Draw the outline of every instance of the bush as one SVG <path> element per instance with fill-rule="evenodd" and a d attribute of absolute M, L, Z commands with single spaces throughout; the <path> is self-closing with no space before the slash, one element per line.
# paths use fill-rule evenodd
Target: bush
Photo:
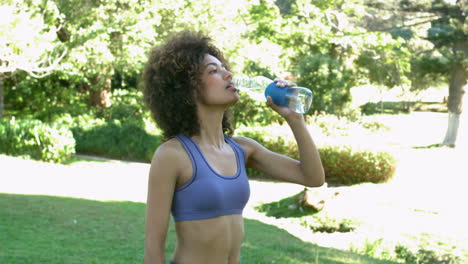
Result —
<path fill-rule="evenodd" d="M 339 184 L 356 184 L 366 182 L 370 182 L 377 183 L 384 182 L 391 178 L 395 169 L 395 160 L 391 154 L 384 152 L 377 152 L 369 150 L 358 150 L 351 146 L 322 146 L 318 148 L 326 176 L 327 182 Z M 251 130 L 243 129 L 238 131 L 236 135 L 248 137 L 255 140 L 270 150 L 296 159 L 299 159 L 299 153 L 295 142 L 283 138 L 279 136 L 273 136 L 260 129 Z M 247 171 L 250 176 L 265 177 L 269 175 L 262 175 L 259 171 L 248 169 Z"/>
<path fill-rule="evenodd" d="M 326 215 L 322 216 L 316 215 L 308 216 L 301 219 L 300 223 L 303 226 L 310 229 L 315 232 L 330 233 L 340 232 L 341 233 L 345 233 L 354 231 L 359 224 L 355 220 L 346 218 L 333 218 Z"/>
<path fill-rule="evenodd" d="M 107 121 L 115 120 L 119 120 L 124 123 L 129 122 L 139 122 L 143 125 L 145 117 L 150 117 L 149 111 L 147 111 L 143 103 L 143 95 L 141 91 L 135 90 L 121 90 L 117 89 L 112 92 L 112 105 L 107 108 L 96 108 L 96 117 L 105 119 Z"/>
<path fill-rule="evenodd" d="M 63 162 L 71 158 L 75 151 L 75 141 L 71 132 L 68 128 L 55 124 L 49 125 L 38 120 L 31 120 L 27 119 L 21 120 L 16 120 L 13 118 L 9 120 L 0 120 L 0 153 L 15 156 L 27 156 L 33 159 L 49 162 Z"/>
<path fill-rule="evenodd" d="M 80 153 L 103 156 L 111 158 L 150 162 L 154 152 L 161 142 L 161 136 L 148 134 L 139 124 L 134 122 L 122 123 L 116 120 L 110 122 L 86 128 L 86 127 L 77 126 L 72 129 L 76 142 L 76 151 Z"/>
<path fill-rule="evenodd" d="M 404 260 L 404 263 L 433 264 L 454 264 L 461 263 L 462 258 L 453 254 L 449 253 L 439 253 L 433 250 L 429 249 L 425 249 L 421 248 L 414 252 L 402 245 L 398 245 L 394 248 L 398 259 Z"/>
<path fill-rule="evenodd" d="M 384 152 L 376 152 L 368 150 L 357 150 L 350 146 L 329 146 L 321 147 L 319 150 L 325 172 L 327 182 L 330 182 L 340 184 L 355 184 L 365 182 L 381 183 L 390 179 L 393 175 L 395 168 L 395 160 L 391 154 Z"/>
<path fill-rule="evenodd" d="M 299 159 L 298 152 L 295 143 L 288 142 L 285 140 L 283 138 L 269 135 L 257 127 L 252 130 L 239 130 L 237 133 L 238 136 L 243 136 L 254 140 L 261 144 L 268 149 L 275 152 L 294 158 Z M 253 169 L 247 168 L 247 172 L 249 176 L 264 177 L 268 177 L 268 175 L 264 175 L 260 172 Z"/>
<path fill-rule="evenodd" d="M 360 105 L 361 113 L 364 115 L 371 115 L 384 113 L 387 114 L 399 114 L 404 113 L 406 114 L 411 112 L 411 107 L 415 104 L 412 102 L 401 102 L 381 101 L 379 102 L 368 102 L 361 106 Z"/>

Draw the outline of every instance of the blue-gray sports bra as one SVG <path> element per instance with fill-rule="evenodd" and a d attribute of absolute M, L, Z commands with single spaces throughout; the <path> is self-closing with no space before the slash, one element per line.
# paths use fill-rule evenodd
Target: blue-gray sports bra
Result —
<path fill-rule="evenodd" d="M 189 137 L 180 135 L 175 137 L 181 142 L 192 162 L 193 174 L 189 181 L 175 190 L 173 198 L 171 211 L 175 221 L 182 221 L 206 219 L 225 215 L 238 214 L 242 214 L 244 208 L 250 196 L 250 189 L 245 167 L 245 154 L 242 148 L 231 138 L 225 135 L 225 141 L 231 146 L 235 153 L 237 162 L 237 173 L 233 176 L 224 176 L 217 173 L 208 163 L 196 142 Z"/>

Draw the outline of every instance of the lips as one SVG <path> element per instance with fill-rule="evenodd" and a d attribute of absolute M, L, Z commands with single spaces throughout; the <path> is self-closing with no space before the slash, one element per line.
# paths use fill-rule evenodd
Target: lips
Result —
<path fill-rule="evenodd" d="M 237 91 L 238 89 L 237 88 L 232 85 L 234 84 L 229 84 L 226 88 L 226 89 L 231 90 Z"/>

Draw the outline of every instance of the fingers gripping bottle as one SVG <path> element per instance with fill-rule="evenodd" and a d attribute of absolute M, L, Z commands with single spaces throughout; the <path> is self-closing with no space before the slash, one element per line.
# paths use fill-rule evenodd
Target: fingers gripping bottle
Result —
<path fill-rule="evenodd" d="M 235 87 L 239 90 L 247 93 L 252 98 L 258 101 L 266 101 L 267 96 L 270 96 L 275 104 L 287 107 L 293 111 L 303 114 L 308 111 L 312 103 L 313 95 L 311 91 L 307 88 L 294 86 L 295 87 L 278 87 L 275 82 L 274 82 L 268 78 L 261 76 L 252 77 L 252 78 L 241 76 L 239 77 L 234 77 L 233 80 Z"/>

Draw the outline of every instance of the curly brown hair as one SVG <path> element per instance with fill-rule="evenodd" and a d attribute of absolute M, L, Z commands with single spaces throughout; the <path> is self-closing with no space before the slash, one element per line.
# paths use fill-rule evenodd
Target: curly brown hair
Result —
<path fill-rule="evenodd" d="M 192 136 L 198 134 L 200 129 L 196 106 L 197 98 L 201 91 L 202 87 L 201 72 L 202 74 L 202 63 L 206 54 L 209 54 L 217 58 L 227 66 L 227 61 L 220 50 L 212 43 L 212 39 L 201 32 L 183 31 L 173 35 L 162 44 L 153 48 L 150 53 L 148 61 L 145 66 L 143 74 L 144 94 L 144 100 L 151 112 L 154 119 L 157 124 L 163 131 L 163 136 L 167 139 L 176 135 L 183 135 Z M 231 123 L 230 112 L 226 111 L 224 114 L 222 124 L 224 133 L 232 135 L 233 131 Z"/>

